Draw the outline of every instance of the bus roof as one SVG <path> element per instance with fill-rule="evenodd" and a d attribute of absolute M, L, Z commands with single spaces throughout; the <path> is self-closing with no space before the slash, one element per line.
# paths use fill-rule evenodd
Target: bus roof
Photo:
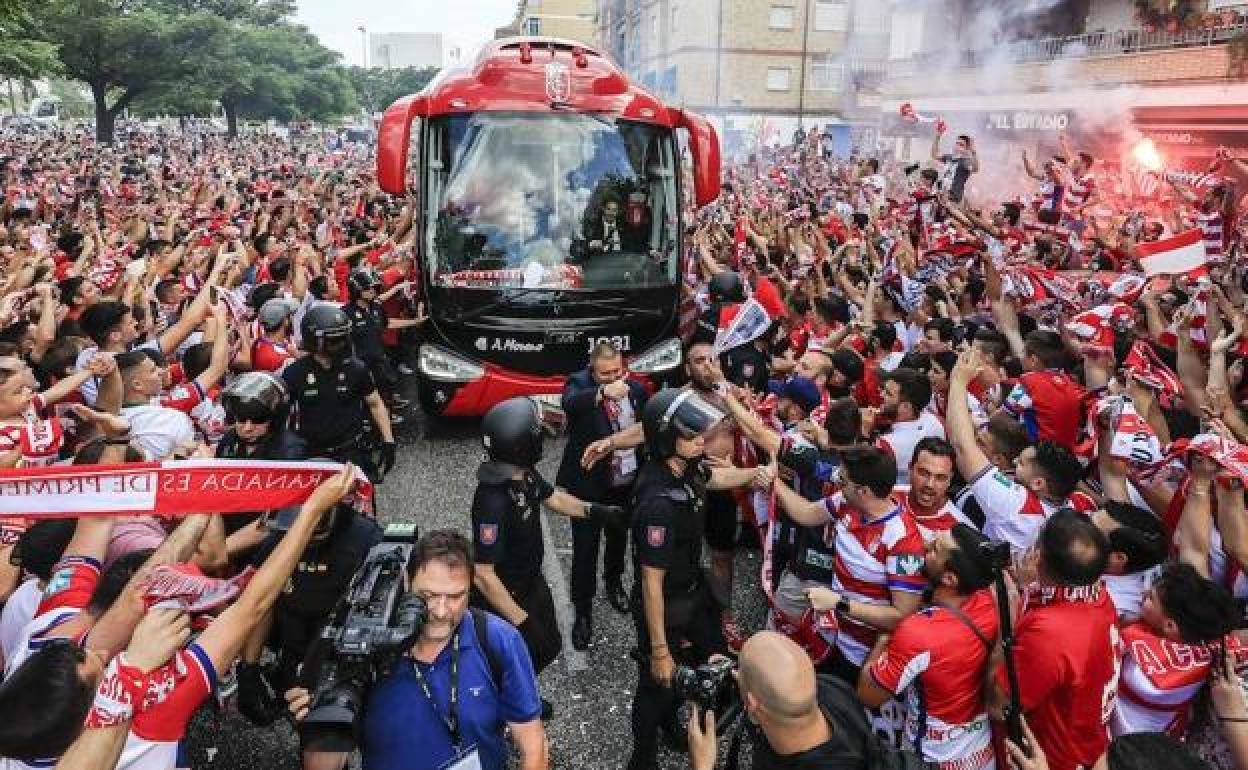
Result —
<path fill-rule="evenodd" d="M 671 127 L 678 125 L 679 115 L 672 115 L 664 103 L 628 79 L 611 60 L 596 49 L 575 41 L 546 37 L 514 37 L 492 41 L 484 46 L 474 62 L 442 71 L 421 93 L 428 99 L 428 116 L 485 111 L 556 112 L 562 110 L 599 113 Z"/>

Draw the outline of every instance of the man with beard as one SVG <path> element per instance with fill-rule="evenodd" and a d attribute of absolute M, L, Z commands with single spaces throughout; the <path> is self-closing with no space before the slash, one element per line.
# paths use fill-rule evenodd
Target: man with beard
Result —
<path fill-rule="evenodd" d="M 970 519 L 950 502 L 948 494 L 953 475 L 955 460 L 955 450 L 945 439 L 929 437 L 923 439 L 916 445 L 909 471 L 910 485 L 898 487 L 895 494 L 901 505 L 913 515 L 925 542 L 930 543 L 938 533 L 951 530 L 959 523 L 974 526 Z"/>
<path fill-rule="evenodd" d="M 894 697 L 904 696 L 906 709 L 905 743 L 916 748 L 925 760 L 965 770 L 994 770 L 996 765 L 982 684 L 983 673 L 998 631 L 998 617 L 994 595 L 988 587 L 993 579 L 992 569 L 979 552 L 986 539 L 966 524 L 957 524 L 951 529 L 938 532 L 927 544 L 922 572 L 928 578 L 930 599 L 928 606 L 902 619 L 892 633 L 881 636 L 869 656 L 858 682 L 858 696 L 865 705 L 875 709 Z"/>
<path fill-rule="evenodd" d="M 878 446 L 891 452 L 895 458 L 899 472 L 898 483 L 909 484 L 909 468 L 918 443 L 928 437 L 945 438 L 945 430 L 939 419 L 926 410 L 932 395 L 930 380 L 921 372 L 903 367 L 884 374 L 880 390 L 881 402 L 878 412 L 868 411 L 872 428 L 879 431 Z"/>

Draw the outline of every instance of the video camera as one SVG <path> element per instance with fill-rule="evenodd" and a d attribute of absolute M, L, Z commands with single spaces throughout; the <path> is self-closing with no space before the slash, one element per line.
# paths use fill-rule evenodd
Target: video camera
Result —
<path fill-rule="evenodd" d="M 732 676 L 734 667 L 732 661 L 726 658 L 716 658 L 696 668 L 678 666 L 672 676 L 672 689 L 677 699 L 693 702 L 703 711 L 708 710 L 723 711 L 720 707 L 730 701 L 735 691 L 735 682 Z"/>
<path fill-rule="evenodd" d="M 421 597 L 406 592 L 406 571 L 416 539 L 416 528 L 411 526 L 397 530 L 389 527 L 382 542 L 373 547 L 355 574 L 348 589 L 334 610 L 330 621 L 322 631 L 318 643 L 323 658 L 312 694 L 309 712 L 298 728 L 303 746 L 326 750 L 349 751 L 357 744 L 358 726 L 367 689 L 388 673 L 395 662 L 417 639 L 427 619 L 427 607 Z"/>

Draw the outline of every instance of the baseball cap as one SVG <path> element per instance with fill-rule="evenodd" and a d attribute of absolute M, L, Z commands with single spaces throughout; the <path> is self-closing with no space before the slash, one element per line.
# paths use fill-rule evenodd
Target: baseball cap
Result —
<path fill-rule="evenodd" d="M 261 306 L 258 315 L 259 322 L 266 329 L 274 329 L 280 325 L 282 321 L 294 314 L 299 305 L 291 299 L 276 297 L 268 300 Z"/>
<path fill-rule="evenodd" d="M 809 414 L 822 403 L 822 395 L 818 386 L 812 379 L 803 376 L 797 375 L 783 381 L 773 381 L 768 384 L 768 391 L 781 398 L 788 398 Z"/>

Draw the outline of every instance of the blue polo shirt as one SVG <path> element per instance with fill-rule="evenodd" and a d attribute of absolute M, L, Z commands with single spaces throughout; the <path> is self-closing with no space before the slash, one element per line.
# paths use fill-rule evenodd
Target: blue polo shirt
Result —
<path fill-rule="evenodd" d="M 361 751 L 365 770 L 437 770 L 456 757 L 443 717 L 449 714 L 450 669 L 452 644 L 448 643 L 431 666 L 403 657 L 389 676 L 376 684 L 366 698 Z M 477 638 L 471 614 L 466 612 L 459 626 L 459 718 L 463 747 L 477 746 L 483 770 L 505 770 L 509 751 L 503 733 L 504 724 L 532 722 L 540 717 L 541 705 L 534 669 L 522 638 L 516 629 L 497 616 L 487 613 L 489 642 L 504 672 L 501 686 L 494 686 L 488 659 Z M 435 713 L 414 675 L 414 666 L 419 666 L 438 706 Z"/>

